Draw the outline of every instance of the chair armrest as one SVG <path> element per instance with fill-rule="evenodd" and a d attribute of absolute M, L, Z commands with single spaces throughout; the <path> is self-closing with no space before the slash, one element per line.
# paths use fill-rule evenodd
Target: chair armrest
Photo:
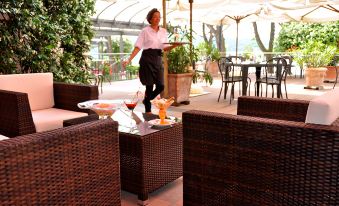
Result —
<path fill-rule="evenodd" d="M 0 90 L 0 134 L 10 137 L 14 137 L 16 136 L 28 134 L 35 133 L 36 131 L 33 121 L 32 115 L 30 107 L 27 93 L 23 93 L 17 92 L 12 91 Z"/>
<path fill-rule="evenodd" d="M 81 109 L 77 107 L 77 104 L 85 101 L 98 99 L 98 87 L 93 85 L 71 84 L 68 83 L 54 82 L 54 94 L 55 108 L 81 112 L 88 112 L 89 114 L 89 110 L 87 110 Z"/>
<path fill-rule="evenodd" d="M 76 118 L 65 120 L 63 122 L 63 127 L 66 127 L 78 124 L 80 124 L 93 121 L 97 121 L 99 118 L 100 117 L 96 114 L 90 114 L 87 116 Z"/>
<path fill-rule="evenodd" d="M 7 140 L 0 141 L 0 187 L 1 205 L 24 205 L 28 203 L 34 205 L 109 205 L 120 206 L 120 185 L 118 123 L 111 120 L 100 120 L 94 122 L 82 124 L 50 131 L 21 136 Z"/>
<path fill-rule="evenodd" d="M 267 98 L 257 97 L 250 97 L 244 96 L 238 98 L 238 103 L 237 114 L 242 115 L 260 117 L 284 120 L 305 122 L 309 101 L 302 100 L 282 99 Z"/>

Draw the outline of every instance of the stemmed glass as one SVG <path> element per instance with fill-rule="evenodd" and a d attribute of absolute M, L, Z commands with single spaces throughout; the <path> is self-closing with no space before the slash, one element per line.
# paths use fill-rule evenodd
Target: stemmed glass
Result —
<path fill-rule="evenodd" d="M 93 103 L 89 108 L 95 112 L 96 112 L 99 117 L 99 119 L 102 119 L 111 118 L 115 111 L 118 107 L 118 105 L 117 104 L 109 103 Z"/>
<path fill-rule="evenodd" d="M 129 110 L 131 111 L 130 115 L 131 121 L 131 128 L 132 128 L 136 125 L 133 125 L 133 120 L 134 120 L 133 116 L 133 112 L 139 101 L 140 95 L 140 91 L 139 91 L 130 99 L 126 99 L 125 98 L 124 103 Z"/>

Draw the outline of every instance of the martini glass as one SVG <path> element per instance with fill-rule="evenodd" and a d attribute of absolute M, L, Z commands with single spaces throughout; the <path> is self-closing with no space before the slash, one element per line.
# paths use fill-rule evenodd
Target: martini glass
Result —
<path fill-rule="evenodd" d="M 117 108 L 117 106 L 116 104 L 104 103 L 96 103 L 91 106 L 90 105 L 90 109 L 97 113 L 97 114 L 99 117 L 99 119 L 104 119 L 111 118 L 111 117 L 114 113 Z"/>
<path fill-rule="evenodd" d="M 132 130 L 136 125 L 133 124 L 134 117 L 133 116 L 133 112 L 139 101 L 139 91 L 130 99 L 125 99 L 124 102 L 125 106 L 130 110 L 131 128 Z"/>

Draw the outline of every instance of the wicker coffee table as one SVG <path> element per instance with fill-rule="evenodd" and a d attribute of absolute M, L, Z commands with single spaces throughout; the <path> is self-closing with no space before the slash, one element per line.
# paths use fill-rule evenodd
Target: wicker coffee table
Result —
<path fill-rule="evenodd" d="M 113 116 L 113 120 L 118 120 L 119 124 L 120 165 L 121 177 L 121 185 L 123 190 L 133 193 L 138 195 L 139 204 L 145 205 L 147 202 L 149 193 L 154 191 L 182 176 L 182 157 L 183 153 L 182 144 L 183 140 L 182 133 L 182 124 L 178 123 L 174 124 L 170 127 L 153 129 L 146 121 L 138 124 L 138 129 L 134 130 L 130 130 L 125 126 L 130 124 L 122 120 L 128 116 L 117 110 Z M 64 121 L 64 126 L 68 126 L 85 122 L 97 120 L 99 118 L 95 115 L 90 115 L 88 116 Z M 143 121 L 142 115 L 139 114 L 139 115 Z"/>

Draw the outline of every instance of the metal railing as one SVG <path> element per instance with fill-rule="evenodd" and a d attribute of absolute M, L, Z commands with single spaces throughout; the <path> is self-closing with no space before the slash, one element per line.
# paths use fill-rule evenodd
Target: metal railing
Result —
<path fill-rule="evenodd" d="M 93 74 L 99 74 L 103 75 L 104 81 L 109 82 L 114 81 L 127 80 L 134 79 L 138 77 L 138 67 L 136 66 L 129 65 L 125 68 L 122 67 L 122 62 L 126 57 L 130 55 L 130 53 L 91 53 L 89 60 L 90 69 Z"/>

